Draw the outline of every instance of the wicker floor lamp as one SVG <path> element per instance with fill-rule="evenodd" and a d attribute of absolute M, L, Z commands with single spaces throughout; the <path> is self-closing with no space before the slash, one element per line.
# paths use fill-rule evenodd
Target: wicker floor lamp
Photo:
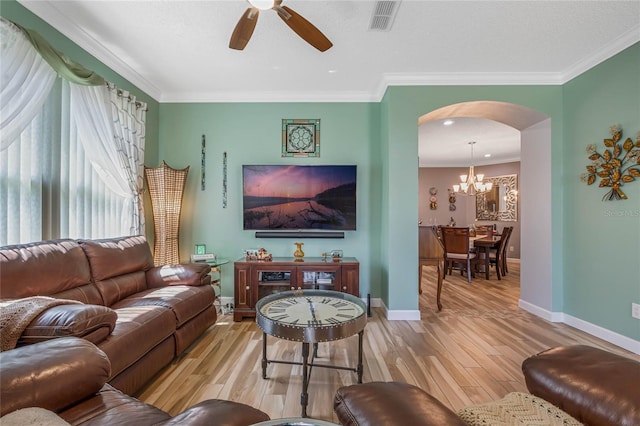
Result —
<path fill-rule="evenodd" d="M 189 166 L 180 170 L 171 168 L 163 160 L 160 166 L 153 168 L 145 166 L 145 175 L 152 205 L 155 239 L 153 255 L 153 259 L 156 266 L 179 264 L 179 233 L 180 217 L 183 193 Z"/>

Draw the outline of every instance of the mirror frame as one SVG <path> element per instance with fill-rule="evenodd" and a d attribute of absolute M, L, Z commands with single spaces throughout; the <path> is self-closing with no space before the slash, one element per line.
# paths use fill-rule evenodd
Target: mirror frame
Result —
<path fill-rule="evenodd" d="M 517 173 L 511 175 L 507 175 L 491 177 L 485 177 L 483 182 L 493 182 L 493 188 L 497 188 L 501 186 L 505 186 L 506 198 L 506 210 L 502 211 L 491 212 L 487 210 L 486 193 L 480 193 L 476 194 L 476 220 L 516 221 L 517 221 L 518 201 L 518 196 Z"/>

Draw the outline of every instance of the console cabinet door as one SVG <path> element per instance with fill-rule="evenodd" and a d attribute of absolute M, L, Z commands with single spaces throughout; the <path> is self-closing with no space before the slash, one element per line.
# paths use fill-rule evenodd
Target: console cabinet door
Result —
<path fill-rule="evenodd" d="M 255 308 L 255 303 L 262 298 L 268 295 L 284 291 L 299 289 L 296 278 L 296 267 L 288 265 L 279 264 L 279 262 L 252 264 L 251 281 L 254 291 L 254 303 L 251 308 Z"/>
<path fill-rule="evenodd" d="M 315 289 L 341 291 L 342 286 L 341 285 L 342 276 L 341 271 L 341 266 L 337 264 L 333 265 L 314 266 L 301 266 L 297 267 L 297 280 L 299 287 L 306 289 Z"/>
<path fill-rule="evenodd" d="M 340 291 L 359 297 L 359 264 L 343 264 L 341 269 L 342 271 L 342 277 Z"/>
<path fill-rule="evenodd" d="M 254 301 L 252 296 L 253 292 L 251 287 L 251 269 L 249 264 L 240 264 L 236 263 L 234 267 L 234 277 L 235 289 L 234 300 L 235 304 L 234 309 L 234 321 L 240 321 L 243 317 L 244 313 L 249 313 L 254 312 L 255 301 Z"/>

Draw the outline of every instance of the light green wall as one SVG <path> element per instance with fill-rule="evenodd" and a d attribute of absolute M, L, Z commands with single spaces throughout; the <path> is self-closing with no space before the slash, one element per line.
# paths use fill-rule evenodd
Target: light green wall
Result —
<path fill-rule="evenodd" d="M 358 167 L 357 186 L 357 231 L 347 231 L 344 239 L 305 239 L 303 249 L 307 256 L 320 256 L 322 252 L 332 249 L 342 249 L 346 256 L 355 256 L 360 262 L 360 288 L 362 298 L 370 292 L 374 298 L 379 296 L 380 248 L 380 195 L 379 105 L 375 103 L 279 103 L 225 104 L 207 103 L 203 104 L 161 104 L 160 109 L 160 158 L 175 168 L 191 167 L 185 192 L 180 234 L 181 258 L 187 260 L 195 243 L 205 243 L 209 251 L 233 260 L 242 257 L 242 249 L 263 247 L 274 256 L 291 256 L 295 249 L 293 242 L 299 239 L 255 239 L 255 231 L 242 230 L 242 184 L 241 165 L 246 164 L 354 164 Z M 281 122 L 282 118 L 321 119 L 320 158 L 281 158 Z M 201 137 L 206 134 L 206 189 L 202 192 L 200 183 Z M 223 267 L 223 296 L 233 296 L 233 266 Z M 227 153 L 228 186 L 227 207 L 222 207 L 223 152 Z"/>
<path fill-rule="evenodd" d="M 601 201 L 607 190 L 598 187 L 599 179 L 592 187 L 579 180 L 589 162 L 586 152 L 586 144 L 596 144 L 599 153 L 603 153 L 603 139 L 610 137 L 609 127 L 617 123 L 621 125 L 624 139 L 630 137 L 635 143 L 640 127 L 640 42 L 564 85 L 566 171 L 562 183 L 566 188 L 564 221 L 566 225 L 564 254 L 565 270 L 564 279 L 565 313 L 640 341 L 640 320 L 631 318 L 631 302 L 640 303 L 640 180 L 623 185 L 623 189 L 629 199 L 620 201 Z"/>

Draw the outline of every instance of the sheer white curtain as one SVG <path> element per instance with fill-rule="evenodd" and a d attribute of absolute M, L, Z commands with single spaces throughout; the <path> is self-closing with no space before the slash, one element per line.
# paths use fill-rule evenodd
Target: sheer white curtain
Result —
<path fill-rule="evenodd" d="M 47 135 L 51 134 L 50 117 L 51 105 L 48 101 L 40 110 L 18 137 L 14 139 L 14 143 L 0 150 L 0 245 L 39 240 L 47 237 L 48 223 L 43 223 L 43 207 L 49 187 L 47 176 L 50 170 L 48 161 L 52 156 L 51 145 L 45 142 L 50 139 Z"/>
<path fill-rule="evenodd" d="M 71 83 L 71 112 L 76 121 L 84 148 L 89 160 L 106 185 L 116 194 L 125 199 L 123 210 L 119 215 L 123 230 L 130 234 L 141 234 L 144 230 L 144 216 L 142 212 L 142 181 L 144 150 L 144 120 L 146 105 L 140 105 L 137 109 L 135 100 L 130 98 L 127 94 L 118 94 L 117 89 L 104 86 L 82 86 Z"/>
<path fill-rule="evenodd" d="M 50 65 L 41 61 L 33 46 L 22 43 L 21 32 L 8 21 L 2 20 L 2 48 L 0 60 L 2 75 L 0 170 L 0 245 L 23 243 L 52 238 L 101 238 L 145 233 L 141 197 L 142 192 L 146 104 L 134 101 L 128 94 L 121 96 L 103 84 L 95 86 L 80 86 L 55 78 L 56 72 L 41 72 Z"/>
<path fill-rule="evenodd" d="M 16 141 L 22 132 L 39 112 L 48 96 L 57 74 L 53 69 L 35 50 L 29 41 L 19 29 L 10 22 L 2 18 L 0 22 L 0 54 L 2 59 L 0 63 L 1 74 L 0 97 L 0 150 L 3 150 Z"/>

